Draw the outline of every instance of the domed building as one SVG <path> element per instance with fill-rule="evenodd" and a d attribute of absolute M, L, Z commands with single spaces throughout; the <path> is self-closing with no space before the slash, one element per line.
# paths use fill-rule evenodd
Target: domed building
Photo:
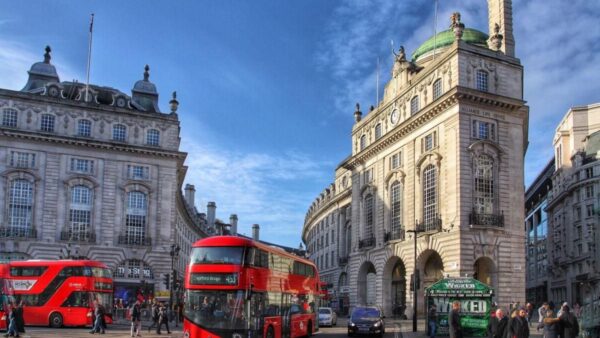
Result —
<path fill-rule="evenodd" d="M 436 34 L 417 48 L 408 59 L 403 48 L 396 52 L 390 81 L 385 85 L 383 99 L 364 116 L 358 104 L 354 113 L 355 122 L 351 134 L 352 152 L 336 169 L 334 182 L 323 191 L 308 209 L 303 229 L 303 238 L 310 256 L 318 265 L 321 277 L 328 283 L 330 305 L 343 310 L 361 304 L 373 303 L 382 306 L 386 315 L 412 315 L 415 311 L 411 286 L 416 284 L 417 313 L 423 313 L 424 290 L 443 277 L 473 277 L 492 287 L 495 301 L 502 306 L 525 301 L 524 158 L 528 142 L 528 109 L 523 98 L 523 67 L 514 54 L 511 0 L 488 0 L 489 34 L 465 26 L 456 12 L 452 17 L 450 29 Z"/>

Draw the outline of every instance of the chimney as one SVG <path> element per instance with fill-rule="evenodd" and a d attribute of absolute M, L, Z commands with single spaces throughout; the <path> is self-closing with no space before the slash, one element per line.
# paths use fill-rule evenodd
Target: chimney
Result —
<path fill-rule="evenodd" d="M 259 241 L 259 232 L 260 226 L 257 224 L 253 224 L 252 229 L 252 236 L 253 240 Z"/>
<path fill-rule="evenodd" d="M 215 229 L 216 209 L 216 203 L 214 202 L 208 202 L 207 207 L 207 223 L 208 227 L 217 230 Z"/>
<path fill-rule="evenodd" d="M 190 207 L 195 207 L 195 186 L 190 184 L 186 184 L 185 189 L 185 200 Z"/>
<path fill-rule="evenodd" d="M 237 230 L 238 218 L 236 214 L 231 214 L 230 217 L 230 221 L 231 229 L 230 227 L 231 235 L 237 235 Z"/>

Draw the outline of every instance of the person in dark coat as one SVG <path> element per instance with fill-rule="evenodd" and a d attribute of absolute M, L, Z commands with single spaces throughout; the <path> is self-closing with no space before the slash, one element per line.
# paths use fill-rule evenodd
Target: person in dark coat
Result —
<path fill-rule="evenodd" d="M 460 308 L 461 306 L 459 301 L 454 301 L 452 304 L 452 309 L 449 315 L 448 321 L 449 325 L 449 332 L 450 338 L 463 338 L 463 334 L 462 327 L 460 321 Z"/>
<path fill-rule="evenodd" d="M 430 338 L 434 338 L 436 336 L 437 328 L 437 320 L 438 318 L 436 306 L 435 304 L 432 304 L 429 310 L 428 315 L 428 324 L 429 336 Z"/>
<path fill-rule="evenodd" d="M 550 309 L 546 310 L 542 324 L 543 330 L 543 334 L 544 338 L 557 338 L 559 334 L 560 329 L 560 325 L 559 320 L 555 315 L 553 310 Z"/>
<path fill-rule="evenodd" d="M 579 334 L 579 325 L 578 321 L 576 317 L 570 310 L 569 306 L 565 305 L 562 310 L 563 310 L 561 315 L 559 318 L 561 326 L 562 326 L 561 331 L 561 338 L 576 338 Z"/>
<path fill-rule="evenodd" d="M 488 325 L 488 338 L 506 338 L 506 332 L 508 323 L 508 319 L 505 315 L 503 310 L 499 308 L 495 311 L 495 316 L 490 319 L 490 323 Z"/>
<path fill-rule="evenodd" d="M 169 328 L 168 321 L 168 311 L 166 306 L 162 303 L 161 302 L 159 309 L 159 314 L 158 325 L 156 333 L 161 335 L 161 329 L 164 323 L 168 334 L 170 334 L 171 333 Z"/>
<path fill-rule="evenodd" d="M 525 307 L 519 307 L 516 312 L 515 317 L 511 318 L 509 321 L 507 330 L 508 332 L 507 336 L 511 338 L 529 338 L 529 328 L 526 316 L 527 314 Z"/>
<path fill-rule="evenodd" d="M 24 304 L 22 300 L 21 300 L 18 305 L 15 309 L 15 318 L 16 328 L 17 332 L 21 333 L 25 333 L 25 325 L 23 313 L 23 306 Z"/>

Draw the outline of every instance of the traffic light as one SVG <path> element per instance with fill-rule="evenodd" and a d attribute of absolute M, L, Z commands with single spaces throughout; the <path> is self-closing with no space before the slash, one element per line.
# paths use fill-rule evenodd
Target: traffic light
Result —
<path fill-rule="evenodd" d="M 177 271 L 173 270 L 171 276 L 171 285 L 172 285 L 174 289 L 177 282 Z"/>
<path fill-rule="evenodd" d="M 167 290 L 170 290 L 170 274 L 168 273 L 166 274 L 164 274 L 164 283 Z"/>
<path fill-rule="evenodd" d="M 419 290 L 420 288 L 420 274 L 418 269 L 417 269 L 414 274 L 411 274 L 410 283 L 410 291 L 414 291 L 415 281 L 415 277 L 416 279 L 416 289 Z"/>

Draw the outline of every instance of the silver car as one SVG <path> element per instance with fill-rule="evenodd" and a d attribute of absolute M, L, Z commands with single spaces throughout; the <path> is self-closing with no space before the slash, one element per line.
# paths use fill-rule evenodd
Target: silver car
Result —
<path fill-rule="evenodd" d="M 337 316 L 335 312 L 331 308 L 327 307 L 319 307 L 318 313 L 319 319 L 319 325 L 322 326 L 335 326 L 337 323 Z"/>

